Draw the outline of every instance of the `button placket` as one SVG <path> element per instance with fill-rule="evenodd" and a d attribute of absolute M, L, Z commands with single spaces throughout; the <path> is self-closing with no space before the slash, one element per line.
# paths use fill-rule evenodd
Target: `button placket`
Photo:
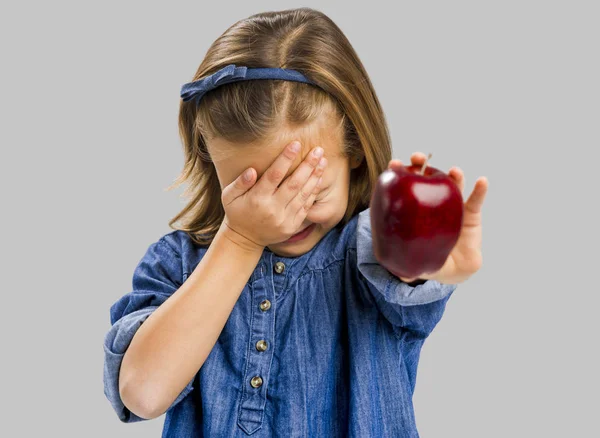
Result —
<path fill-rule="evenodd" d="M 285 289 L 286 280 L 289 272 L 288 266 L 284 262 L 280 261 L 275 261 L 272 265 L 272 276 L 274 291 L 276 297 L 282 294 Z"/>
<path fill-rule="evenodd" d="M 266 341 L 264 340 L 259 340 L 256 344 L 255 346 L 257 351 L 263 352 L 267 350 L 268 349 L 268 345 Z"/>
<path fill-rule="evenodd" d="M 272 283 L 268 278 L 270 274 L 261 269 L 261 278 L 254 282 L 251 291 L 252 295 L 251 300 L 252 304 L 248 351 L 247 355 L 248 361 L 245 368 L 238 420 L 238 424 L 246 433 L 250 434 L 260 428 L 263 420 L 267 389 L 273 352 L 270 343 L 274 335 L 274 320 L 275 316 L 274 293 Z"/>
<path fill-rule="evenodd" d="M 283 273 L 285 269 L 285 265 L 283 262 L 279 261 L 275 263 L 274 268 L 275 273 L 280 274 L 282 274 Z"/>
<path fill-rule="evenodd" d="M 258 387 L 262 386 L 263 382 L 262 378 L 260 376 L 256 376 L 251 379 L 251 386 L 255 388 L 260 388 Z"/>

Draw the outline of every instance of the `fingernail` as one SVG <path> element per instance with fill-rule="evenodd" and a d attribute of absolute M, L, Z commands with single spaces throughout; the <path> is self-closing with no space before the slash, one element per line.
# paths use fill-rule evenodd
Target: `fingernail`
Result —
<path fill-rule="evenodd" d="M 290 149 L 294 152 L 298 152 L 300 149 L 300 143 L 296 141 L 290 145 Z"/>
<path fill-rule="evenodd" d="M 244 173 L 243 178 L 246 182 L 249 182 L 251 178 L 252 174 L 252 170 L 250 169 L 249 169 Z"/>
<path fill-rule="evenodd" d="M 327 163 L 327 159 L 323 157 L 324 158 L 321 158 L 318 164 L 318 167 L 321 168 L 325 167 L 326 163 Z"/>
<path fill-rule="evenodd" d="M 323 149 L 321 147 L 317 147 L 313 152 L 314 156 L 316 157 L 320 157 L 323 153 Z"/>

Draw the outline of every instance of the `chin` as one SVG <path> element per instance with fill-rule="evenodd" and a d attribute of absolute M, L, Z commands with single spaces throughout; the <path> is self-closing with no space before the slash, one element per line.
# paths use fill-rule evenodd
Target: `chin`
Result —
<path fill-rule="evenodd" d="M 281 249 L 273 248 L 271 250 L 276 256 L 289 258 L 298 257 L 299 257 L 307 253 L 312 247 L 307 247 L 303 248 L 299 248 L 294 250 Z"/>
<path fill-rule="evenodd" d="M 313 248 L 320 239 L 318 224 L 310 235 L 300 241 L 289 243 L 282 242 L 267 246 L 274 254 L 285 257 L 296 257 L 304 254 Z"/>

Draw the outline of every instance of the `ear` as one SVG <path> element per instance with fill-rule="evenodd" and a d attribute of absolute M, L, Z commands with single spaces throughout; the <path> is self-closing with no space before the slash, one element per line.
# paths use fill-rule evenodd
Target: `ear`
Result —
<path fill-rule="evenodd" d="M 361 155 L 357 155 L 359 156 L 353 156 L 350 160 L 350 165 L 351 169 L 354 169 L 358 167 L 361 163 L 363 159 L 363 156 Z"/>

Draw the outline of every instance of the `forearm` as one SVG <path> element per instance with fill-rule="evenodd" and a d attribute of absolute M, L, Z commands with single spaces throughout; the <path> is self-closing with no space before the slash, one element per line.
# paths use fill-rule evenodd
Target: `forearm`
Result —
<path fill-rule="evenodd" d="M 260 259 L 262 249 L 246 247 L 228 228 L 222 226 L 201 261 L 183 285 L 149 316 L 137 331 L 123 358 L 119 379 L 121 397 L 125 405 L 138 415 L 155 417 L 162 414 L 199 370 L 215 344 L 236 302 Z"/>

